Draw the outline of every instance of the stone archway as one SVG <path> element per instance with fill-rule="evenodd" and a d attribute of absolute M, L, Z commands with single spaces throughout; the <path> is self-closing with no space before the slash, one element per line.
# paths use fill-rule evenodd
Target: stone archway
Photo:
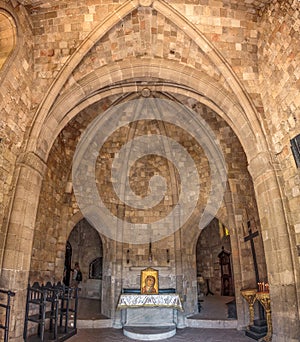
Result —
<path fill-rule="evenodd" d="M 230 234 L 229 229 L 222 224 L 219 220 L 215 218 L 210 222 L 208 226 L 203 229 L 200 234 L 197 242 L 196 249 L 197 277 L 201 275 L 204 279 L 209 281 L 209 289 L 214 293 L 220 295 L 234 295 L 233 276 L 230 282 L 230 288 L 227 294 L 222 294 L 221 267 L 218 258 L 219 253 L 222 251 L 222 246 L 227 251 L 231 252 Z M 232 275 L 233 269 L 231 268 L 227 275 Z M 207 293 L 207 288 L 205 293 Z"/>
<path fill-rule="evenodd" d="M 90 50 L 110 29 L 116 25 L 135 9 L 139 7 L 146 7 L 151 6 L 152 8 L 171 20 L 177 27 L 183 27 L 186 33 L 207 56 L 212 63 L 220 72 L 226 80 L 230 80 L 229 85 L 234 95 L 238 97 L 238 105 L 243 110 L 239 113 L 244 117 L 252 118 L 250 127 L 249 122 L 245 123 L 250 129 L 246 136 L 250 138 L 254 131 L 259 142 L 263 147 L 266 143 L 260 126 L 255 108 L 246 92 L 243 88 L 237 77 L 216 48 L 206 38 L 198 29 L 187 20 L 176 10 L 166 3 L 158 0 L 144 2 L 135 0 L 127 0 L 115 12 L 108 16 L 104 22 L 93 30 L 86 38 L 71 57 L 69 61 L 63 68 L 49 89 L 45 97 L 37 111 L 31 135 L 37 137 L 43 125 L 48 126 L 44 121 L 49 115 L 49 111 L 54 104 L 60 91 L 66 83 L 71 74 L 77 67 L 83 58 Z M 112 75 L 115 71 L 119 80 L 127 79 L 129 74 L 134 77 L 130 72 L 131 67 L 121 68 L 113 66 L 109 73 L 109 76 L 100 78 L 109 84 L 113 83 Z M 180 65 L 181 76 L 173 79 L 187 81 L 189 77 L 193 76 L 194 72 L 187 74 Z M 36 151 L 35 140 L 29 139 L 27 149 Z M 202 89 L 207 98 L 211 97 L 207 93 L 207 85 Z M 222 101 L 227 101 L 227 96 L 221 90 L 222 96 Z M 150 66 L 142 61 L 138 67 Z M 151 75 L 145 69 L 141 75 Z M 168 68 L 173 72 L 177 69 L 170 66 Z M 124 75 L 120 75 L 124 70 L 128 70 Z M 96 73 L 95 77 L 102 77 Z M 161 69 L 159 62 L 157 67 Z M 232 124 L 235 120 L 230 120 Z M 157 76 L 157 72 L 153 76 Z M 89 87 L 89 91 L 93 90 Z M 253 141 L 256 141 L 255 136 Z"/>
<path fill-rule="evenodd" d="M 198 293 L 198 313 L 195 317 L 199 319 L 221 320 L 226 324 L 227 319 L 237 319 L 236 301 L 235 294 L 235 289 L 237 286 L 234 281 L 234 269 L 232 264 L 230 234 L 230 230 L 215 217 L 201 232 L 198 238 L 196 246 L 197 287 Z M 227 257 L 226 264 L 220 261 L 224 254 Z"/>
<path fill-rule="evenodd" d="M 24 183 L 27 183 L 27 179 L 29 178 L 25 177 L 24 181 L 26 182 Z M 31 171 L 35 170 L 30 168 L 29 167 L 28 172 L 30 170 Z M 35 174 L 37 175 L 40 173 L 38 172 Z M 37 165 L 39 164 L 34 164 Z M 32 156 L 33 158 L 33 155 Z M 36 156 L 35 157 L 36 159 Z M 25 158 L 25 160 L 26 160 L 26 159 Z M 28 160 L 28 159 L 27 158 L 27 160 Z M 23 165 L 24 165 L 24 164 L 23 163 Z M 25 165 L 26 165 L 26 164 L 25 163 Z M 24 171 L 25 171 L 25 170 L 24 169 Z M 32 177 L 31 178 L 32 180 Z M 266 203 L 267 203 L 267 202 L 266 201 Z M 31 212 L 31 214 L 32 214 L 32 213 Z M 34 215 L 34 217 L 35 217 L 35 216 Z"/>
<path fill-rule="evenodd" d="M 28 179 L 26 176 L 26 181 L 27 183 L 27 179 Z"/>
<path fill-rule="evenodd" d="M 219 107 L 230 126 L 235 127 L 235 122 L 239 122 L 235 130 L 243 145 L 249 162 L 249 169 L 254 181 L 260 217 L 264 223 L 263 232 L 265 243 L 269 245 L 280 237 L 283 246 L 290 246 L 289 235 L 287 229 L 285 212 L 281 197 L 279 185 L 266 144 L 257 119 L 251 103 L 238 83 L 234 81 L 233 94 L 224 93 L 221 89 L 208 82 L 202 84 L 198 82 L 202 77 L 196 70 L 173 63 L 158 62 L 155 66 L 151 60 L 145 60 L 135 61 L 127 68 L 124 63 L 114 63 L 95 74 L 96 78 L 106 79 L 106 85 L 134 77 L 139 77 L 146 72 L 147 76 L 161 77 L 165 80 L 172 81 L 179 87 L 178 80 L 184 85 L 189 86 L 189 93 L 196 92 L 192 97 L 201 97 L 201 93 L 205 94 L 205 101 L 211 104 L 212 100 L 217 100 Z M 54 87 L 48 93 L 37 114 L 36 120 L 37 126 L 31 131 L 31 141 L 27 148 L 27 152 L 19 158 L 18 168 L 19 176 L 14 197 L 16 201 L 12 207 L 7 243 L 9 247 L 4 254 L 3 273 L 12 289 L 19 285 L 24 290 L 26 285 L 24 281 L 21 286 L 10 274 L 11 270 L 17 270 L 21 267 L 25 280 L 29 267 L 30 254 L 27 250 L 28 245 L 18 248 L 22 262 L 19 267 L 18 261 L 11 260 L 10 255 L 16 244 L 14 240 L 16 232 L 22 230 L 28 242 L 32 242 L 41 183 L 45 170 L 45 162 L 52 145 L 52 138 L 57 136 L 62 127 L 79 111 L 82 102 L 91 100 L 90 96 L 93 90 L 86 84 L 80 84 L 77 91 L 83 93 L 72 100 L 68 109 L 62 103 L 65 97 L 55 99 L 67 80 L 71 72 L 77 65 L 88 50 L 87 47 L 83 53 L 78 51 L 73 60 L 58 77 Z M 280 288 L 284 285 L 294 286 L 295 281 L 292 266 L 292 256 L 287 251 L 285 264 L 279 261 L 273 264 L 274 259 L 281 259 L 273 250 L 267 256 L 269 272 L 272 277 L 270 282 L 274 289 L 278 289 L 278 299 L 275 303 L 274 315 L 281 312 L 280 303 L 287 298 L 279 298 Z M 201 38 L 199 33 L 193 30 L 195 41 L 199 38 L 206 51 L 211 52 L 210 47 Z M 139 6 L 137 2 L 126 2 L 123 8 L 127 5 L 124 15 L 135 6 Z M 95 40 L 90 40 L 91 37 L 98 39 L 97 32 L 94 36 L 90 35 L 85 44 L 90 47 L 94 44 Z M 24 189 L 30 188 L 30 201 L 26 202 L 24 198 Z M 20 201 L 24 205 L 23 217 L 19 215 Z M 286 264 L 289 265 L 288 277 L 284 277 Z M 174 66 L 180 66 L 180 70 L 175 75 Z M 105 82 L 96 84 L 96 88 L 100 89 Z M 214 93 L 214 89 L 220 89 L 216 99 Z M 236 94 L 239 101 L 231 101 L 230 94 L 234 99 Z M 181 17 L 177 14 L 176 20 L 182 24 Z M 83 83 L 90 78 L 80 79 Z M 55 115 L 61 111 L 61 118 Z M 222 63 L 218 67 L 227 68 Z M 282 277 L 272 276 L 279 273 Z M 115 22 L 110 22 L 108 26 L 117 22 L 118 18 Z M 71 91 L 75 96 L 75 87 Z M 104 26 L 103 33 L 108 28 Z M 158 6 L 160 2 L 153 2 Z M 40 129 L 44 125 L 45 130 Z M 28 184 L 29 178 L 32 183 Z M 276 211 L 276 216 L 272 214 Z"/>
<path fill-rule="evenodd" d="M 83 275 L 83 280 L 80 285 L 80 292 L 79 296 L 85 298 L 91 298 L 100 300 L 102 296 L 102 267 L 101 270 L 101 274 L 93 276 L 91 274 L 90 265 L 96 258 L 103 258 L 103 249 L 102 240 L 97 231 L 89 224 L 87 220 L 81 219 L 75 226 L 68 237 L 68 241 L 72 247 L 72 266 L 75 262 L 79 262 L 80 267 Z"/>

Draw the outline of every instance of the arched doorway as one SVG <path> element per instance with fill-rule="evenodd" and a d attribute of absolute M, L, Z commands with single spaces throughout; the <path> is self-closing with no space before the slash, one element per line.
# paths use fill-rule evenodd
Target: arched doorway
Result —
<path fill-rule="evenodd" d="M 92 319 L 101 317 L 102 276 L 103 248 L 102 240 L 97 231 L 91 226 L 87 220 L 83 218 L 74 227 L 69 236 L 66 247 L 65 266 L 70 255 L 69 249 L 71 248 L 71 268 L 73 268 L 75 263 L 78 262 L 83 275 L 83 279 L 79 286 L 79 306 L 78 315 L 79 319 Z"/>
<path fill-rule="evenodd" d="M 236 318 L 235 300 L 234 277 L 231 256 L 231 247 L 229 229 L 220 221 L 215 217 L 202 231 L 199 236 L 196 247 L 196 259 L 197 271 L 198 291 L 199 311 L 203 318 L 220 319 Z"/>
<path fill-rule="evenodd" d="M 68 239 L 67 246 L 70 245 L 72 251 L 71 262 L 71 268 L 73 268 L 75 262 L 79 262 L 80 267 L 83 275 L 83 280 L 80 286 L 80 297 L 87 298 L 101 299 L 102 281 L 102 266 L 103 250 L 102 241 L 97 231 L 90 225 L 86 219 L 83 219 L 77 223 L 71 232 Z M 98 264 L 94 264 L 96 260 Z"/>

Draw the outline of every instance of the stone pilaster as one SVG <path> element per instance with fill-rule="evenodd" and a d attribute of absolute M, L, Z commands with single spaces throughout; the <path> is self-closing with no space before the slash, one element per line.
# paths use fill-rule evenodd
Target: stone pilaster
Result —
<path fill-rule="evenodd" d="M 295 281 L 295 261 L 293 258 L 289 223 L 286 214 L 281 191 L 274 169 L 271 165 L 268 153 L 260 153 L 250 161 L 249 170 L 253 178 L 260 218 L 266 261 L 268 270 L 268 280 L 270 284 L 270 290 L 272 318 L 274 329 L 274 334 L 278 336 L 278 341 L 287 341 L 284 336 L 289 336 L 288 341 L 295 341 L 300 332 L 298 318 L 297 293 Z M 289 311 L 289 315 L 285 314 Z"/>
<path fill-rule="evenodd" d="M 23 334 L 24 310 L 26 299 L 26 292 L 31 258 L 32 246 L 36 216 L 42 179 L 45 168 L 45 164 L 34 153 L 25 153 L 19 159 L 17 165 L 18 179 L 13 198 L 12 208 L 9 219 L 8 231 L 5 245 L 0 286 L 16 292 L 16 296 L 14 297 L 11 315 L 13 319 L 10 326 L 10 341 L 23 341 L 22 334 Z"/>

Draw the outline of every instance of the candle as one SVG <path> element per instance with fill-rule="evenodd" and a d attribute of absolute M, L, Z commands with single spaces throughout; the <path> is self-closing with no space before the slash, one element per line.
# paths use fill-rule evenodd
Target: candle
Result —
<path fill-rule="evenodd" d="M 266 286 L 266 292 L 269 292 L 269 284 L 267 282 L 265 286 Z"/>
<path fill-rule="evenodd" d="M 259 282 L 257 283 L 258 287 L 258 292 L 269 292 L 269 285 L 267 283 L 263 282 Z"/>
<path fill-rule="evenodd" d="M 267 283 L 263 282 L 259 282 L 257 283 L 258 287 L 258 292 L 269 292 L 269 284 L 266 282 Z"/>

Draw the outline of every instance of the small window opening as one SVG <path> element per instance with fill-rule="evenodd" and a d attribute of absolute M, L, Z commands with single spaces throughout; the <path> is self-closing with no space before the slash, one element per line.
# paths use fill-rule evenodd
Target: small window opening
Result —
<path fill-rule="evenodd" d="M 297 168 L 300 168 L 300 134 L 297 135 L 297 136 L 292 139 L 291 138 L 290 144 L 291 142 L 291 147 L 292 151 L 295 161 Z"/>
<path fill-rule="evenodd" d="M 102 257 L 98 257 L 91 262 L 89 266 L 89 278 L 92 279 L 102 279 Z"/>

